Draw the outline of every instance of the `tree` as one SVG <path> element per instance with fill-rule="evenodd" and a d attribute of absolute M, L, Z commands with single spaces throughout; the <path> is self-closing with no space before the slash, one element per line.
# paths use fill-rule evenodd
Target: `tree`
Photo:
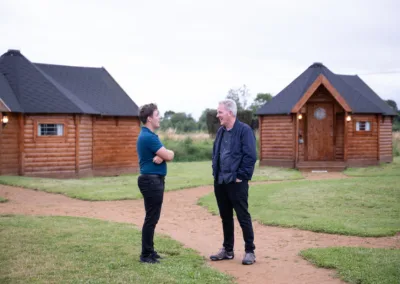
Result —
<path fill-rule="evenodd" d="M 238 111 L 244 110 L 247 109 L 248 104 L 248 100 L 250 96 L 250 94 L 249 90 L 246 85 L 243 85 L 242 87 L 235 89 L 230 89 L 226 97 L 227 99 L 231 99 L 235 101 L 236 102 Z"/>
<path fill-rule="evenodd" d="M 187 119 L 192 119 L 192 120 L 194 119 L 190 117 L 186 113 L 182 112 L 178 112 L 171 115 L 170 120 L 172 124 L 173 125 L 177 125 L 177 123 L 182 122 L 182 123 Z"/>
<path fill-rule="evenodd" d="M 385 100 L 386 103 L 395 111 L 397 115 L 393 120 L 393 125 L 392 127 L 393 131 L 400 131 L 400 110 L 398 108 L 397 103 L 393 100 Z"/>
<path fill-rule="evenodd" d="M 198 130 L 202 131 L 206 131 L 207 129 L 207 114 L 211 109 L 208 108 L 204 110 L 203 111 L 198 121 Z"/>
<path fill-rule="evenodd" d="M 176 113 L 172 111 L 165 112 L 165 116 L 160 125 L 162 130 L 165 130 L 169 128 L 172 128 L 179 132 L 190 132 L 198 130 L 198 125 L 191 115 L 192 114 L 187 114 L 183 112 L 180 112 Z"/>
<path fill-rule="evenodd" d="M 384 101 L 391 107 L 396 111 L 394 112 L 398 112 L 399 110 L 397 106 L 397 103 L 393 100 L 389 100 L 391 99 Z"/>
<path fill-rule="evenodd" d="M 266 103 L 267 103 L 272 100 L 273 96 L 269 93 L 258 93 L 252 104 L 250 106 L 250 111 L 251 109 L 254 115 L 258 109 Z"/>
<path fill-rule="evenodd" d="M 171 110 L 169 110 L 165 112 L 164 115 L 164 119 L 170 120 L 168 119 L 172 118 L 170 117 L 175 114 L 175 112 Z"/>

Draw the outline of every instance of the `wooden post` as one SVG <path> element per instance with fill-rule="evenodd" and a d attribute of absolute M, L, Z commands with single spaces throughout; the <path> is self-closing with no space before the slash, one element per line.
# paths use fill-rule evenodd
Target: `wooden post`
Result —
<path fill-rule="evenodd" d="M 347 161 L 347 156 L 348 140 L 348 127 L 347 118 L 348 114 L 349 113 L 345 112 L 344 119 L 344 150 L 343 148 L 344 152 L 344 161 Z"/>
<path fill-rule="evenodd" d="M 25 156 L 24 149 L 24 135 L 25 131 L 24 114 L 21 113 L 18 117 L 19 123 L 19 175 L 23 176 L 24 174 L 25 167 L 24 160 Z"/>
<path fill-rule="evenodd" d="M 94 153 L 95 155 L 94 151 L 95 145 L 95 129 L 96 116 L 92 115 L 91 117 L 92 121 L 92 170 L 93 173 L 94 171 L 95 166 L 94 168 L 95 163 L 94 160 L 95 160 Z"/>
<path fill-rule="evenodd" d="M 337 103 L 334 103 L 333 106 L 333 130 L 332 128 L 333 133 L 332 137 L 333 141 L 333 160 L 337 161 L 336 160 L 336 142 L 337 130 L 336 132 L 337 124 L 337 117 L 336 113 Z"/>
<path fill-rule="evenodd" d="M 2 173 L 3 162 L 2 159 L 2 151 L 3 147 L 2 143 L 3 131 L 2 120 L 3 116 L 1 112 L 0 113 L 0 176 Z"/>
<path fill-rule="evenodd" d="M 259 116 L 258 120 L 259 120 L 258 130 L 259 134 L 259 165 L 261 165 L 262 159 L 262 116 Z"/>
<path fill-rule="evenodd" d="M 299 124 L 299 120 L 298 115 L 299 117 L 300 112 L 299 112 L 295 114 L 295 146 L 295 167 L 296 167 L 298 160 L 298 152 L 299 146 L 298 142 Z"/>
<path fill-rule="evenodd" d="M 80 170 L 80 153 L 79 155 L 80 149 L 80 116 L 77 114 L 75 114 L 75 170 L 76 174 L 79 174 Z"/>
<path fill-rule="evenodd" d="M 308 161 L 308 108 L 306 108 L 305 113 L 303 117 L 304 122 L 303 123 L 303 148 L 304 154 L 303 152 L 304 157 L 304 161 Z"/>
<path fill-rule="evenodd" d="M 376 114 L 377 126 L 377 160 L 380 161 L 380 141 L 381 135 L 380 130 L 381 116 L 379 113 L 377 116 Z M 372 125 L 371 126 L 372 128 Z"/>

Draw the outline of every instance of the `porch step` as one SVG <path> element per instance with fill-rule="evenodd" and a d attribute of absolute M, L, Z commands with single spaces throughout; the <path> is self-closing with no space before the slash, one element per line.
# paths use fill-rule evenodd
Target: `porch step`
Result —
<path fill-rule="evenodd" d="M 339 161 L 303 161 L 297 163 L 296 168 L 301 171 L 309 172 L 313 171 L 318 172 L 340 172 L 346 169 L 346 165 L 345 162 Z"/>

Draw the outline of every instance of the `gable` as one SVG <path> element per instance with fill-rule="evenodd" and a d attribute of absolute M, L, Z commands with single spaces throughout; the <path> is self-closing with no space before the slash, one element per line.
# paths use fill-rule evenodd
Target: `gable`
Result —
<path fill-rule="evenodd" d="M 323 74 L 320 74 L 317 78 L 311 85 L 308 89 L 292 109 L 291 112 L 296 114 L 311 97 L 320 86 L 324 86 L 329 92 L 333 97 L 341 106 L 346 112 L 352 112 L 352 110 L 349 106 L 346 101 L 338 92 L 327 79 Z"/>

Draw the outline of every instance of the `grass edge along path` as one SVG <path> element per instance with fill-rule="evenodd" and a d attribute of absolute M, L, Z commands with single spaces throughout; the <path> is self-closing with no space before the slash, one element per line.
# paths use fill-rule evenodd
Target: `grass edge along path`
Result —
<path fill-rule="evenodd" d="M 142 283 L 232 283 L 233 278 L 210 267 L 203 258 L 193 250 L 185 248 L 179 243 L 164 235 L 155 235 L 156 250 L 165 257 L 160 264 L 152 265 L 140 263 L 139 258 L 141 247 L 141 232 L 130 224 L 117 223 L 85 218 L 69 217 L 37 217 L 2 215 L 0 219 L 0 238 L 2 245 L 0 249 L 0 283 Z"/>
<path fill-rule="evenodd" d="M 265 225 L 291 227 L 317 232 L 321 232 L 334 234 L 377 237 L 382 236 L 391 236 L 400 231 L 400 207 L 397 202 L 400 198 L 400 189 L 398 185 L 400 181 L 400 177 L 390 176 L 379 178 L 373 177 L 336 180 L 302 181 L 252 185 L 249 191 L 249 208 L 252 218 Z M 198 201 L 198 205 L 203 206 L 213 214 L 218 214 L 218 209 L 215 198 L 214 193 L 201 197 Z"/>
<path fill-rule="evenodd" d="M 65 195 L 69 197 L 84 200 L 98 201 L 136 199 L 141 199 L 142 197 L 137 185 L 137 175 L 121 175 L 112 177 L 96 177 L 77 179 L 60 179 L 38 178 L 19 176 L 0 176 L 0 184 L 15 186 L 43 191 L 53 193 L 57 193 Z M 168 163 L 168 174 L 166 180 L 166 191 L 190 188 L 209 185 L 213 185 L 213 180 L 210 161 L 206 162 Z M 302 179 L 303 177 L 300 172 L 292 169 L 288 169 L 271 167 L 260 167 L 257 165 L 255 171 L 253 181 L 288 180 Z"/>
<path fill-rule="evenodd" d="M 328 248 L 313 248 L 301 251 L 299 255 L 316 266 L 331 269 L 335 269 L 338 277 L 347 282 L 352 283 L 361 283 L 370 284 L 375 283 L 386 284 L 399 283 L 400 279 L 400 249 L 394 249 L 370 248 L 352 247 L 332 247 Z"/>

